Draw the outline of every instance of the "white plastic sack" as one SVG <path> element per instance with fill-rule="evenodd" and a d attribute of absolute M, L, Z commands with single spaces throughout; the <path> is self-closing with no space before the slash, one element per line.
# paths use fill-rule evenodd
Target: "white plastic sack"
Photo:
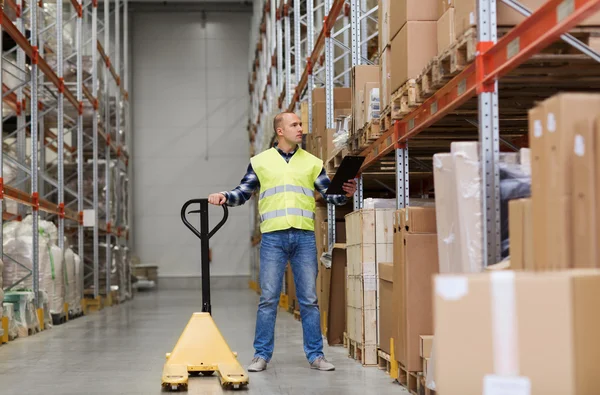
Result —
<path fill-rule="evenodd" d="M 83 290 L 83 282 L 81 274 L 81 260 L 78 254 L 74 254 L 75 283 L 74 292 L 74 304 L 72 310 L 78 314 L 81 310 L 81 297 Z"/>
<path fill-rule="evenodd" d="M 73 310 L 76 305 L 77 283 L 75 263 L 75 255 L 72 249 L 68 248 L 65 252 L 65 302 L 68 303 L 70 310 Z"/>
<path fill-rule="evenodd" d="M 14 303 L 4 303 L 2 307 L 3 316 L 8 318 L 8 334 L 10 339 L 13 339 L 17 337 L 18 333 L 17 322 L 16 324 L 14 309 Z"/>

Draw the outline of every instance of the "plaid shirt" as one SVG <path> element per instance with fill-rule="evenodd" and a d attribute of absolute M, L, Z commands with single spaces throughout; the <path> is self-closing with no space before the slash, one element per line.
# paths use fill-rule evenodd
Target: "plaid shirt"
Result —
<path fill-rule="evenodd" d="M 240 206 L 250 199 L 254 191 L 258 190 L 260 187 L 259 179 L 253 169 L 251 164 L 249 164 L 246 174 L 241 181 L 240 185 L 233 190 L 228 192 L 222 192 L 226 197 L 228 206 Z M 324 167 L 314 183 L 315 188 L 327 202 L 336 205 L 343 205 L 348 202 L 348 198 L 344 195 L 324 195 L 330 184 L 330 180 L 326 173 Z M 275 147 L 282 156 L 288 163 L 297 150 L 287 153 Z"/>

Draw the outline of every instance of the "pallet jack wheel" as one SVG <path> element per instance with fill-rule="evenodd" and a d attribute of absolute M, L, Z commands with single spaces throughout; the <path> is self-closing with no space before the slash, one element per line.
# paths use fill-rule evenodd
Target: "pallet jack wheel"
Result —
<path fill-rule="evenodd" d="M 212 376 L 214 375 L 214 371 L 203 371 L 201 372 L 202 376 L 203 376 L 207 377 Z"/>

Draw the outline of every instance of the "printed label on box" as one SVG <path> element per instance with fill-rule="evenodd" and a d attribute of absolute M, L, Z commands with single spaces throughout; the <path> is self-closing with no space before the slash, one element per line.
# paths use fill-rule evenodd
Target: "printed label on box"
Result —
<path fill-rule="evenodd" d="M 504 376 L 488 375 L 484 377 L 484 388 L 483 395 L 531 395 L 531 384 L 530 379 L 526 377 L 510 376 Z"/>

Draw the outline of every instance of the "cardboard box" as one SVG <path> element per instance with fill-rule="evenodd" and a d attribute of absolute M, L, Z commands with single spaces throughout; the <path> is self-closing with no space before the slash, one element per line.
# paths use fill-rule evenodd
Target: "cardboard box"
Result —
<path fill-rule="evenodd" d="M 573 196 L 572 183 L 573 145 L 576 121 L 595 118 L 600 106 L 600 95 L 592 94 L 560 93 L 546 100 L 540 104 L 544 109 L 545 129 L 548 133 L 544 137 L 544 153 L 546 162 L 544 167 L 546 186 L 544 200 L 547 219 L 545 246 L 548 250 L 547 261 L 547 267 L 554 269 L 575 267 L 571 237 L 573 230 L 573 218 L 571 210 L 571 200 Z"/>
<path fill-rule="evenodd" d="M 509 247 L 511 270 L 523 270 L 524 266 L 524 205 L 523 199 L 510 200 L 508 205 L 509 209 Z"/>
<path fill-rule="evenodd" d="M 379 348 L 389 355 L 390 353 L 390 340 L 394 335 L 396 329 L 395 327 L 396 321 L 393 314 L 394 305 L 393 290 L 393 263 L 380 262 L 378 266 L 380 300 L 380 312 L 378 324 L 379 326 Z"/>
<path fill-rule="evenodd" d="M 407 22 L 420 21 L 437 21 L 438 17 L 437 12 L 438 14 L 438 0 L 390 0 L 390 38 L 393 40 L 404 26 L 405 26 Z"/>
<path fill-rule="evenodd" d="M 505 385 L 512 384 L 515 389 L 521 388 L 520 380 L 530 381 L 531 391 L 511 391 L 507 392 L 536 395 L 594 395 L 600 393 L 600 383 L 596 367 L 600 362 L 600 344 L 597 340 L 600 326 L 597 308 L 600 303 L 600 271 L 580 269 L 572 271 L 544 272 L 514 272 L 510 271 L 465 275 L 440 275 L 435 278 L 435 354 L 433 359 L 437 391 L 442 394 L 476 395 L 508 393 L 494 390 L 494 379 Z"/>
<path fill-rule="evenodd" d="M 450 8 L 444 12 L 444 14 L 437 20 L 437 54 L 440 55 L 450 47 L 454 42 L 455 37 L 454 26 L 454 8 Z"/>
<path fill-rule="evenodd" d="M 532 198 L 524 199 L 523 211 L 524 217 L 523 221 L 524 223 L 524 239 L 523 243 L 524 253 L 524 269 L 530 271 L 536 270 L 534 256 L 533 228 L 532 204 L 532 200 Z"/>
<path fill-rule="evenodd" d="M 477 25 L 476 0 L 454 0 L 455 14 L 455 30 L 457 38 L 469 28 Z M 523 21 L 525 17 L 502 2 L 497 2 L 497 26 L 514 26 Z M 519 3 L 533 12 L 547 2 L 544 0 L 523 0 Z M 591 17 L 584 20 L 580 25 L 583 26 L 596 26 L 600 25 L 600 13 L 595 12 Z"/>
<path fill-rule="evenodd" d="M 338 107 L 337 104 L 342 103 L 350 102 L 352 96 L 350 88 L 334 87 L 334 107 Z M 325 88 L 313 88 L 313 104 L 320 102 L 326 102 L 326 92 Z"/>
<path fill-rule="evenodd" d="M 384 110 L 390 105 L 391 99 L 391 49 L 392 48 L 388 47 L 382 51 L 380 59 L 380 91 L 381 109 Z"/>
<path fill-rule="evenodd" d="M 332 266 L 330 270 L 330 276 L 329 304 L 327 320 L 327 340 L 329 345 L 339 345 L 343 344 L 346 327 L 346 251 L 339 249 L 334 249 L 332 257 Z"/>
<path fill-rule="evenodd" d="M 402 221 L 402 229 L 412 234 L 423 234 L 436 233 L 437 224 L 436 221 L 436 207 L 418 207 L 410 206 L 406 209 L 402 210 L 404 214 L 401 219 Z"/>
<path fill-rule="evenodd" d="M 375 65 L 362 65 L 360 66 L 356 66 L 352 68 L 351 88 L 352 94 L 352 126 L 351 131 L 355 132 L 364 125 L 363 111 L 364 89 L 365 84 L 369 82 L 379 82 L 380 76 L 379 66 Z"/>
<path fill-rule="evenodd" d="M 301 113 L 301 120 L 303 128 L 303 134 L 308 134 L 308 101 L 304 101 L 300 103 Z"/>
<path fill-rule="evenodd" d="M 394 262 L 394 301 L 396 301 L 394 316 L 397 321 L 397 330 L 394 336 L 396 358 L 408 371 L 420 371 L 422 366 L 420 358 L 420 336 L 433 333 L 432 312 L 432 275 L 438 272 L 437 237 L 435 233 L 413 233 L 412 230 L 426 229 L 428 225 L 422 226 L 414 222 L 412 226 L 407 226 L 405 209 L 395 211 L 394 232 L 394 250 L 393 254 Z M 409 215 L 409 224 L 411 218 L 415 220 L 419 217 Z"/>
<path fill-rule="evenodd" d="M 529 144 L 531 151 L 531 161 L 532 183 L 531 187 L 533 240 L 534 260 L 534 266 L 537 270 L 543 268 L 547 263 L 546 231 L 548 222 L 546 204 L 546 176 L 545 163 L 547 159 L 545 152 L 545 140 L 547 132 L 545 131 L 544 112 L 543 107 L 538 106 L 529 110 L 528 114 L 529 130 Z"/>
<path fill-rule="evenodd" d="M 598 131 L 594 119 L 590 118 L 575 123 L 575 134 L 573 142 L 573 164 L 571 177 L 573 196 L 571 202 L 571 208 L 573 224 L 572 240 L 573 250 L 573 266 L 587 268 L 597 267 L 597 240 L 596 185 L 596 171 L 600 172 L 600 168 L 597 166 L 598 160 L 596 154 L 596 148 L 598 144 L 596 140 Z"/>
<path fill-rule="evenodd" d="M 453 8 L 454 8 L 454 0 L 439 0 L 438 3 L 438 19 L 442 17 L 442 16 L 448 9 Z"/>
<path fill-rule="evenodd" d="M 417 77 L 428 63 L 437 54 L 437 22 L 416 22 L 410 21 L 405 24 L 397 35 L 393 38 L 391 48 L 392 61 L 391 90 L 392 93 L 398 90 L 408 79 Z"/>
<path fill-rule="evenodd" d="M 313 106 L 312 114 L 313 118 L 312 133 L 320 137 L 324 137 L 326 134 L 326 102 L 316 102 Z M 346 109 L 344 113 L 347 113 L 347 109 L 351 109 L 352 103 L 348 101 L 344 102 L 338 102 L 334 104 L 334 127 L 335 125 L 335 115 L 337 109 Z M 308 129 L 308 125 L 303 126 Z"/>
<path fill-rule="evenodd" d="M 421 358 L 428 359 L 429 359 L 431 355 L 431 351 L 433 343 L 433 336 L 431 335 L 421 335 L 420 338 L 420 354 Z"/>
<path fill-rule="evenodd" d="M 391 44 L 390 29 L 390 3 L 394 0 L 379 0 L 378 11 L 378 33 L 379 51 L 381 52 L 385 51 L 386 47 Z"/>

